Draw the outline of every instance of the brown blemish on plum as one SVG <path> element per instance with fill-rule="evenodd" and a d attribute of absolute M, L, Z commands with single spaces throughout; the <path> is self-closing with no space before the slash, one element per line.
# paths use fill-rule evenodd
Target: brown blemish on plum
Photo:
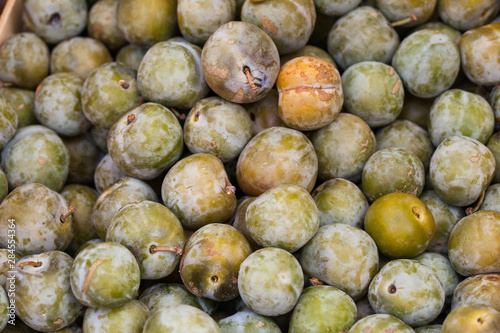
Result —
<path fill-rule="evenodd" d="M 368 14 L 372 17 L 377 18 L 378 17 L 377 13 L 373 12 L 371 12 Z"/>
<path fill-rule="evenodd" d="M 230 71 L 222 69 L 215 66 L 209 65 L 208 64 L 205 68 L 208 74 L 209 73 L 211 75 L 216 76 L 222 79 L 226 79 Z"/>
<path fill-rule="evenodd" d="M 100 265 L 105 261 L 101 259 L 98 260 L 92 264 L 85 279 L 83 288 L 82 289 L 82 293 L 86 293 L 88 291 L 92 277 L 95 271 L 98 267 Z"/>
<path fill-rule="evenodd" d="M 128 82 L 124 80 L 119 80 L 118 84 L 124 89 L 127 90 L 129 87 L 130 86 Z"/>
<path fill-rule="evenodd" d="M 20 104 L 17 108 L 17 110 L 20 110 L 25 107 L 25 104 Z"/>
<path fill-rule="evenodd" d="M 389 76 L 392 76 L 395 72 L 394 68 L 391 66 L 389 70 Z"/>
<path fill-rule="evenodd" d="M 241 103 L 243 100 L 245 94 L 244 93 L 243 89 L 239 88 L 235 95 L 234 96 L 232 100 L 233 102 L 237 103 Z"/>
<path fill-rule="evenodd" d="M 331 82 L 333 79 L 333 71 L 325 65 L 324 64 L 320 64 L 317 68 L 316 80 L 319 81 L 324 79 L 325 80 L 329 82 Z"/>
<path fill-rule="evenodd" d="M 391 92 L 392 95 L 396 94 L 399 90 L 401 85 L 401 81 L 402 80 L 398 79 Z"/>
<path fill-rule="evenodd" d="M 479 152 L 476 156 L 470 158 L 470 159 L 472 162 L 476 162 L 480 159 L 481 155 Z"/>
<path fill-rule="evenodd" d="M 59 319 L 53 322 L 54 325 L 59 325 L 65 322 L 64 321 L 63 319 Z"/>
<path fill-rule="evenodd" d="M 278 33 L 278 29 L 277 28 L 270 19 L 266 16 L 261 16 L 261 21 L 266 30 L 268 30 L 271 34 L 275 35 Z"/>

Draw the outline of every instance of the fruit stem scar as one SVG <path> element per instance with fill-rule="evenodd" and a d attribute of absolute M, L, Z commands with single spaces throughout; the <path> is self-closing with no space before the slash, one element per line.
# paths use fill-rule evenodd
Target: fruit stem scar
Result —
<path fill-rule="evenodd" d="M 244 72 L 251 87 L 251 91 L 255 94 L 256 92 L 257 94 L 258 88 L 253 82 L 253 79 L 251 75 L 251 71 L 250 71 L 249 67 L 245 66 L 244 68 Z"/>
<path fill-rule="evenodd" d="M 418 17 L 414 14 L 411 15 L 411 16 L 405 19 L 399 21 L 393 22 L 389 24 L 391 27 L 395 27 L 399 26 L 412 22 L 414 22 L 418 20 Z"/>
<path fill-rule="evenodd" d="M 82 289 L 82 293 L 86 293 L 88 291 L 92 277 L 95 271 L 98 267 L 100 265 L 105 261 L 101 259 L 98 260 L 92 264 L 85 279 L 83 288 Z"/>
<path fill-rule="evenodd" d="M 226 179 L 226 187 L 225 191 L 227 195 L 234 195 L 236 192 L 236 190 L 235 186 L 232 185 L 228 179 Z"/>
<path fill-rule="evenodd" d="M 60 13 L 56 12 L 52 14 L 51 14 L 48 21 L 50 22 L 47 22 L 51 25 L 57 25 L 59 24 L 61 20 L 61 16 Z"/>
<path fill-rule="evenodd" d="M 128 82 L 124 80 L 119 80 L 118 84 L 123 88 L 125 89 L 125 90 L 129 88 L 129 86 L 130 86 Z"/>
<path fill-rule="evenodd" d="M 391 294 L 395 294 L 397 290 L 396 286 L 395 286 L 392 284 L 391 284 L 388 289 L 388 292 Z"/>
<path fill-rule="evenodd" d="M 217 283 L 219 280 L 218 276 L 215 275 L 210 278 L 210 279 L 212 283 Z"/>
<path fill-rule="evenodd" d="M 41 262 L 33 261 L 27 261 L 25 262 L 19 263 L 18 267 L 21 271 L 26 266 L 40 267 L 42 264 Z"/>
<path fill-rule="evenodd" d="M 420 208 L 416 206 L 415 206 L 413 207 L 412 208 L 412 213 L 418 218 L 416 219 L 420 219 L 421 215 L 421 213 L 422 213 Z"/>
<path fill-rule="evenodd" d="M 324 283 L 320 281 L 316 278 L 313 278 L 309 279 L 309 282 L 314 286 L 324 285 Z"/>
<path fill-rule="evenodd" d="M 63 214 L 60 218 L 61 223 L 64 223 L 67 218 L 76 211 L 76 207 L 73 205 L 68 208 L 68 212 L 64 215 Z"/>
<path fill-rule="evenodd" d="M 154 254 L 155 253 L 160 251 L 169 252 L 173 252 L 177 255 L 182 255 L 183 251 L 183 249 L 182 248 L 178 246 L 174 247 L 162 247 L 154 245 L 153 244 L 150 248 L 150 253 Z"/>
<path fill-rule="evenodd" d="M 135 114 L 132 113 L 128 115 L 127 118 L 127 125 L 133 122 L 134 120 L 135 122 Z"/>

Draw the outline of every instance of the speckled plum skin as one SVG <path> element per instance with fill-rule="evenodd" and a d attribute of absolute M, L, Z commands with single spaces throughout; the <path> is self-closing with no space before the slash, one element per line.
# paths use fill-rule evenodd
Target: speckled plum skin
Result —
<path fill-rule="evenodd" d="M 110 332 L 135 333 L 141 333 L 145 323 L 150 313 L 147 307 L 139 301 L 135 300 L 131 300 L 123 305 L 116 308 L 87 308 L 83 322 L 83 333 L 98 332 Z"/>
<path fill-rule="evenodd" d="M 20 33 L 13 35 L 4 42 L 0 47 L 0 81 L 5 83 L 10 82 L 21 88 L 33 90 L 49 73 L 49 51 L 48 47 L 43 40 L 33 33 Z"/>
<path fill-rule="evenodd" d="M 268 128 L 276 126 L 287 127 L 284 123 L 279 116 L 278 106 L 279 96 L 277 89 L 271 89 L 267 95 L 262 99 L 254 103 L 245 104 L 243 105 L 249 114 L 252 121 L 253 136 Z"/>
<path fill-rule="evenodd" d="M 406 19 L 413 15 L 417 18 L 403 25 L 405 27 L 419 26 L 430 19 L 434 11 L 437 1 L 438 0 L 413 0 L 402 2 L 398 0 L 375 0 L 375 5 L 386 17 L 389 21 L 394 22 Z"/>
<path fill-rule="evenodd" d="M 408 193 L 418 197 L 423 190 L 425 181 L 425 169 L 421 160 L 414 154 L 404 149 L 398 148 L 387 148 L 375 152 L 368 160 L 364 166 L 362 174 L 362 189 L 367 198 L 372 202 L 384 195 L 389 193 L 398 192 Z"/>
<path fill-rule="evenodd" d="M 431 30 L 425 29 L 413 33 L 405 38 L 401 43 L 396 51 L 392 60 L 392 65 L 401 78 L 407 91 L 418 97 L 425 98 L 435 97 L 450 88 L 454 82 L 458 74 L 460 67 L 460 53 L 458 47 L 447 35 Z"/>
<path fill-rule="evenodd" d="M 275 247 L 284 249 L 292 253 L 296 251 L 307 243 L 314 235 L 319 227 L 319 212 L 314 200 L 307 190 L 297 185 L 291 184 L 280 184 L 262 194 L 247 207 L 245 218 L 247 227 L 252 238 L 260 245 L 264 247 Z"/>
<path fill-rule="evenodd" d="M 364 61 L 375 61 L 385 63 L 389 63 L 400 41 L 399 37 L 396 31 L 390 26 L 388 21 L 381 12 L 370 6 L 361 6 L 351 11 L 336 21 L 329 33 L 327 47 L 329 53 L 335 61 L 342 69 L 346 69 L 356 63 Z"/>
<path fill-rule="evenodd" d="M 19 261 L 20 258 L 21 260 L 21 256 L 15 252 L 10 251 L 10 253 L 8 248 L 2 248 L 4 249 L 0 249 L 0 287 L 6 288 L 8 273 L 11 269 L 9 261 L 15 260 L 15 262 Z"/>
<path fill-rule="evenodd" d="M 286 125 L 296 129 L 306 131 L 318 129 L 330 123 L 336 118 L 342 107 L 344 99 L 343 91 L 340 74 L 332 64 L 322 59 L 304 56 L 295 58 L 284 64 L 281 68 L 276 83 L 279 95 L 278 109 L 280 117 Z"/>
<path fill-rule="evenodd" d="M 398 117 L 402 110 L 405 92 L 400 77 L 392 67 L 383 63 L 371 61 L 365 61 L 353 65 L 346 70 L 342 75 L 342 85 L 344 92 L 345 99 L 344 104 L 347 111 L 358 116 L 364 120 L 372 127 L 377 127 L 387 125 L 393 121 Z"/>
<path fill-rule="evenodd" d="M 488 305 L 498 311 L 500 311 L 500 274 L 479 274 L 481 275 L 472 276 L 460 282 L 453 292 L 453 297 L 451 301 L 452 310 L 456 307 L 466 303 L 471 303 Z"/>
<path fill-rule="evenodd" d="M 101 160 L 97 166 L 94 173 L 94 179 L 95 187 L 99 193 L 103 192 L 107 188 L 120 179 L 126 177 L 127 175 L 117 167 L 109 154 L 106 154 Z"/>
<path fill-rule="evenodd" d="M 21 128 L 17 131 L 15 135 L 4 148 L 1 155 L 1 166 L 5 173 L 9 184 L 9 188 L 13 189 L 21 185 L 29 183 L 40 183 L 54 190 L 60 190 L 63 186 L 66 180 L 69 169 L 69 155 L 62 140 L 55 132 L 50 129 L 40 125 L 32 125 Z"/>
<path fill-rule="evenodd" d="M 459 306 L 454 309 L 448 314 L 443 323 L 442 329 L 441 333 L 454 333 L 463 330 L 469 332 L 496 332 L 500 331 L 500 312 L 486 305 L 481 304 L 467 303 Z"/>
<path fill-rule="evenodd" d="M 441 199 L 435 191 L 429 190 L 424 190 L 419 198 L 429 209 L 434 217 L 435 225 L 435 232 L 431 242 L 427 249 L 429 251 L 446 254 L 448 250 L 448 240 L 450 234 L 457 222 L 465 216 L 465 212 L 462 208 L 450 205 Z"/>
<path fill-rule="evenodd" d="M 83 80 L 77 75 L 73 73 L 58 73 L 49 76 L 44 79 L 37 88 L 34 101 L 34 113 L 38 121 L 43 125 L 53 130 L 58 134 L 71 137 L 80 135 L 87 131 L 92 125 L 85 116 L 82 110 L 81 95 L 83 84 Z"/>
<path fill-rule="evenodd" d="M 42 0 L 26 0 L 24 3 L 24 13 L 23 18 L 24 22 L 28 28 L 42 38 L 49 44 L 54 44 L 73 36 L 80 34 L 84 29 L 87 23 L 87 1 L 83 0 L 53 0 L 49 2 Z"/>
<path fill-rule="evenodd" d="M 246 306 L 256 313 L 268 316 L 276 316 L 285 314 L 292 310 L 296 304 L 302 292 L 304 283 L 304 277 L 300 264 L 294 256 L 285 250 L 272 247 L 268 247 L 255 251 L 243 261 L 240 267 L 238 281 L 238 288 L 241 297 Z M 254 282 L 259 280 L 259 285 Z"/>
<path fill-rule="evenodd" d="M 427 169 L 429 165 L 431 156 L 435 149 L 429 136 L 428 132 L 413 122 L 408 120 L 395 120 L 394 122 L 378 130 L 376 136 L 378 150 L 394 147 L 395 148 L 401 148 L 411 152 L 417 156 L 423 163 L 425 168 Z"/>
<path fill-rule="evenodd" d="M 127 41 L 132 44 L 143 45 L 151 45 L 165 40 L 173 36 L 177 30 L 177 14 L 176 10 L 177 4 L 177 0 L 120 0 L 117 11 L 117 21 L 118 27 Z"/>
<path fill-rule="evenodd" d="M 187 329 L 193 333 L 222 333 L 221 330 L 215 321 L 209 315 L 198 309 L 189 305 L 181 304 L 181 305 L 166 307 L 155 312 L 149 317 L 144 326 L 143 333 L 181 332 L 185 331 Z"/>
<path fill-rule="evenodd" d="M 434 189 L 441 198 L 450 205 L 459 206 L 466 206 L 471 204 L 476 201 L 487 187 L 493 178 L 496 165 L 494 157 L 490 150 L 482 143 L 472 138 L 461 136 L 452 136 L 445 139 L 437 148 L 432 156 L 429 168 L 432 185 Z"/>
<path fill-rule="evenodd" d="M 53 74 L 63 72 L 75 72 L 83 81 L 96 68 L 108 62 L 112 62 L 113 60 L 110 53 L 105 45 L 99 41 L 88 37 L 74 37 L 57 44 L 52 50 L 50 60 L 50 72 Z"/>
<path fill-rule="evenodd" d="M 191 155 L 177 162 L 168 172 L 163 181 L 161 190 L 163 202 L 179 219 L 183 226 L 189 229 L 195 230 L 210 223 L 222 223 L 229 219 L 236 210 L 237 200 L 229 180 L 223 164 L 218 158 L 210 154 L 202 153 Z"/>
<path fill-rule="evenodd" d="M 431 268 L 438 277 L 442 284 L 445 290 L 445 303 L 449 304 L 452 300 L 453 293 L 459 282 L 459 276 L 453 268 L 449 260 L 445 255 L 438 253 L 429 252 L 425 252 L 413 258 L 413 259 Z"/>
<path fill-rule="evenodd" d="M 66 182 L 69 183 L 75 183 L 91 185 L 94 177 L 95 170 L 101 155 L 101 151 L 96 145 L 86 134 L 75 137 L 65 138 L 63 141 L 67 149 L 70 160 L 68 175 Z"/>
<path fill-rule="evenodd" d="M 260 315 L 249 310 L 242 310 L 232 315 L 222 319 L 217 322 L 222 332 L 223 333 L 282 333 L 278 325 L 271 318 Z"/>
<path fill-rule="evenodd" d="M 313 0 L 319 13 L 330 16 L 337 17 L 347 13 L 357 7 L 361 2 L 361 0 Z"/>
<path fill-rule="evenodd" d="M 0 96 L 2 96 L 10 103 L 14 110 L 17 114 L 18 120 L 18 128 L 34 124 L 37 122 L 33 112 L 34 106 L 34 92 L 26 89 L 22 89 L 9 87 L 2 87 L 0 90 Z"/>
<path fill-rule="evenodd" d="M 341 223 L 337 223 L 321 227 L 311 240 L 301 251 L 299 260 L 305 272 L 311 276 L 332 286 L 340 289 L 346 293 L 355 300 L 361 299 L 366 293 L 370 282 L 377 272 L 379 263 L 379 258 L 376 245 L 373 239 L 363 230 Z"/>
<path fill-rule="evenodd" d="M 232 0 L 202 1 L 198 0 L 178 0 L 177 7 L 177 15 L 180 32 L 189 41 L 196 44 L 203 45 L 210 36 L 213 33 L 222 25 L 236 19 L 236 2 Z"/>
<path fill-rule="evenodd" d="M 126 113 L 118 119 L 109 132 L 107 142 L 109 153 L 117 166 L 128 175 L 136 178 L 148 180 L 158 177 L 179 159 L 182 153 L 183 145 L 183 135 L 182 128 L 174 114 L 164 106 L 154 103 L 145 103 Z"/>
<path fill-rule="evenodd" d="M 310 192 L 313 188 L 318 174 L 318 158 L 312 144 L 304 134 L 296 130 L 282 127 L 272 127 L 261 132 L 250 140 L 241 153 L 238 159 L 236 172 L 238 184 L 243 191 L 248 195 L 258 196 L 267 190 L 280 184 L 287 183 L 300 185 Z"/>
<path fill-rule="evenodd" d="M 58 251 L 49 251 L 41 254 L 26 256 L 19 260 L 16 264 L 17 273 L 15 282 L 16 294 L 15 292 L 16 309 L 16 313 L 22 321 L 32 328 L 41 331 L 51 331 L 58 330 L 67 326 L 74 322 L 77 318 L 83 306 L 75 297 L 72 292 L 70 284 L 70 273 L 73 260 L 68 254 Z"/>
<path fill-rule="evenodd" d="M 58 250 L 63 251 L 69 244 L 73 237 L 73 222 L 71 216 L 62 221 L 61 217 L 68 213 L 68 206 L 66 200 L 58 193 L 40 184 L 35 183 L 23 185 L 13 190 L 2 202 L 0 206 L 0 213 L 3 218 L 0 220 L 0 224 L 3 230 L 8 230 L 9 219 L 15 219 L 16 233 L 14 237 L 16 244 L 16 250 L 20 255 L 37 254 L 47 251 Z M 9 238 L 7 232 L 0 235 L 0 243 L 2 247 L 7 248 Z"/>
<path fill-rule="evenodd" d="M 3 149 L 8 142 L 12 139 L 16 132 L 18 127 L 18 116 L 11 104 L 10 104 L 6 98 L 0 95 L 0 149 Z"/>
<path fill-rule="evenodd" d="M 69 206 L 74 205 L 76 210 L 72 215 L 73 220 L 75 237 L 73 239 L 70 248 L 75 251 L 84 243 L 92 239 L 98 238 L 97 234 L 93 228 L 90 217 L 92 212 L 93 207 L 98 197 L 97 192 L 91 187 L 79 184 L 72 184 L 64 187 L 60 193 L 66 200 Z"/>
<path fill-rule="evenodd" d="M 147 52 L 149 48 L 145 46 L 134 45 L 132 44 L 128 44 L 121 48 L 117 53 L 115 58 L 117 62 L 120 62 L 125 64 L 136 70 L 139 68 L 141 60 Z"/>
<path fill-rule="evenodd" d="M 94 206 L 91 216 L 92 224 L 101 239 L 105 239 L 107 230 L 112 218 L 122 207 L 131 202 L 136 202 L 144 200 L 154 201 L 157 202 L 158 198 L 153 189 L 146 183 L 140 180 L 128 177 L 124 177 L 114 183 L 100 194 Z"/>
<path fill-rule="evenodd" d="M 290 53 L 296 51 L 306 45 L 312 33 L 316 19 L 316 12 L 313 0 L 274 0 L 272 1 L 245 1 L 241 11 L 241 20 L 256 25 L 266 33 L 273 41 L 276 45 L 281 55 Z"/>
<path fill-rule="evenodd" d="M 458 45 L 459 42 L 462 35 L 461 32 L 442 22 L 438 21 L 433 21 L 435 22 L 429 22 L 425 24 L 419 26 L 413 31 L 416 31 L 424 29 L 429 29 L 434 30 L 438 32 L 446 34 L 453 41 Z"/>
<path fill-rule="evenodd" d="M 118 0 L 102 0 L 95 3 L 88 12 L 88 22 L 87 29 L 90 36 L 102 42 L 111 50 L 116 50 L 125 45 L 127 42 L 118 28 L 117 19 L 117 10 L 119 2 Z"/>
<path fill-rule="evenodd" d="M 8 322 L 9 319 L 8 314 L 9 298 L 8 299 L 7 294 L 4 288 L 0 288 L 0 330 L 3 330 L 6 326 Z"/>
<path fill-rule="evenodd" d="M 329 286 L 312 286 L 304 290 L 291 316 L 289 333 L 337 332 L 346 332 L 356 321 L 356 316 L 357 312 L 355 303 L 346 293 L 336 288 Z"/>
<path fill-rule="evenodd" d="M 450 235 L 448 246 L 448 253 L 450 261 L 456 271 L 460 274 L 467 277 L 478 274 L 495 273 L 500 271 L 500 262 L 498 259 L 500 255 L 500 212 L 491 210 L 481 210 L 462 218 L 456 225 Z"/>
<path fill-rule="evenodd" d="M 430 111 L 428 123 L 428 131 L 433 144 L 437 147 L 446 137 L 457 135 L 461 135 L 471 137 L 486 145 L 494 131 L 495 119 L 493 110 L 488 101 L 479 95 L 468 92 L 458 89 L 450 89 L 438 97 L 433 104 Z"/>
<path fill-rule="evenodd" d="M 183 284 L 171 283 L 167 284 L 163 283 L 158 283 L 147 289 L 140 295 L 139 300 L 146 305 L 151 313 L 152 313 L 162 308 L 170 306 L 176 306 L 180 304 L 186 304 L 200 309 L 210 315 L 213 315 L 217 309 L 219 303 L 210 299 L 196 296 L 189 291 Z"/>
<path fill-rule="evenodd" d="M 428 267 L 414 260 L 401 259 L 391 261 L 384 266 L 374 278 L 370 284 L 368 296 L 371 305 L 377 313 L 383 313 L 392 315 L 402 320 L 408 325 L 416 327 L 428 324 L 436 318 L 440 313 L 444 305 L 445 299 L 445 292 L 444 288 L 436 274 Z"/>
<path fill-rule="evenodd" d="M 376 333 L 394 332 L 403 333 L 414 333 L 414 330 L 412 328 L 396 317 L 391 315 L 385 314 L 374 314 L 363 318 L 359 320 L 349 329 L 348 333 L 363 333 L 367 332 Z"/>
<path fill-rule="evenodd" d="M 500 211 L 500 184 L 495 184 L 488 186 L 488 187 L 485 192 L 484 199 L 479 209 L 480 210 L 495 210 Z"/>
<path fill-rule="evenodd" d="M 464 31 L 470 30 L 484 25 L 491 21 L 498 13 L 500 9 L 500 2 L 493 0 L 463 0 L 459 1 L 449 0 L 440 0 L 437 7 L 440 18 L 449 25 L 459 30 Z"/>
<path fill-rule="evenodd" d="M 377 147 L 375 135 L 367 123 L 359 117 L 355 115 L 346 113 L 340 113 L 331 123 L 313 132 L 310 138 L 318 158 L 318 175 L 320 179 L 325 180 L 336 178 L 342 178 L 354 181 L 359 178 L 365 164 L 372 154 L 376 151 Z"/>
<path fill-rule="evenodd" d="M 250 245 L 243 235 L 235 228 L 225 224 L 214 223 L 205 226 L 196 231 L 189 239 L 186 244 L 185 251 L 180 264 L 180 273 L 184 284 L 190 292 L 199 297 L 205 297 L 212 300 L 219 301 L 226 301 L 234 299 L 238 296 L 238 272 L 241 264 L 252 252 Z"/>
<path fill-rule="evenodd" d="M 320 226 L 336 223 L 344 223 L 359 228 L 363 228 L 363 220 L 369 205 L 367 200 L 360 188 L 350 181 L 340 178 L 335 178 L 327 181 L 322 184 L 313 191 L 312 195 L 318 208 L 320 219 Z"/>
<path fill-rule="evenodd" d="M 461 57 L 462 68 L 467 77 L 473 82 L 480 85 L 496 85 L 500 84 L 500 71 L 497 60 L 500 56 L 500 49 L 498 46 L 500 38 L 500 23 L 494 23 L 465 32 L 460 40 L 459 45 Z"/>
<path fill-rule="evenodd" d="M 247 143 L 252 137 L 252 121 L 247 111 L 240 105 L 229 102 L 219 97 L 209 97 L 199 101 L 191 110 L 187 116 L 184 125 L 184 141 L 189 150 L 194 153 L 210 153 L 220 158 L 222 162 L 227 162 L 236 159 Z"/>
<path fill-rule="evenodd" d="M 192 108 L 198 101 L 207 96 L 209 92 L 209 88 L 204 79 L 201 62 L 202 51 L 199 46 L 186 42 L 167 41 L 160 42 L 151 47 L 144 56 L 138 69 L 137 78 L 137 85 L 141 94 L 146 100 L 158 103 L 167 106 L 185 108 Z"/>
<path fill-rule="evenodd" d="M 134 256 L 127 248 L 120 244 L 108 242 L 104 242 L 90 245 L 84 249 L 76 256 L 72 266 L 70 279 L 72 291 L 76 298 L 84 305 L 91 307 L 98 307 L 115 308 L 124 304 L 137 297 L 138 290 L 141 276 L 139 266 Z"/>
<path fill-rule="evenodd" d="M 162 251 L 154 252 L 154 247 L 177 247 L 183 250 L 185 240 L 182 226 L 176 216 L 167 208 L 164 205 L 146 200 L 136 203 L 130 203 L 121 208 L 112 218 L 106 234 L 106 241 L 119 243 L 127 247 L 134 255 L 138 261 L 141 272 L 141 278 L 150 280 L 163 278 L 172 273 L 180 260 L 180 256 L 172 251 Z"/>
<path fill-rule="evenodd" d="M 244 22 L 231 21 L 218 28 L 208 39 L 203 48 L 201 57 L 204 77 L 211 89 L 220 96 L 229 101 L 236 103 L 248 103 L 255 102 L 265 97 L 276 81 L 280 67 L 278 50 L 270 37 L 266 35 L 264 31 L 252 24 Z M 247 68 L 251 79 L 251 84 L 245 73 Z"/>
<path fill-rule="evenodd" d="M 111 128 L 118 118 L 141 103 L 142 99 L 138 90 L 136 80 L 136 71 L 122 63 L 115 62 L 111 63 L 107 63 L 99 67 L 88 75 L 83 86 L 81 98 L 82 108 L 86 118 L 95 126 L 105 128 Z"/>

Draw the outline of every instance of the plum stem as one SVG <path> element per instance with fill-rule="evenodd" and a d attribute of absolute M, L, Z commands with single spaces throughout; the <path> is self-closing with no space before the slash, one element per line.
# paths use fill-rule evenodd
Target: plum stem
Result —
<path fill-rule="evenodd" d="M 401 26 L 408 23 L 414 22 L 418 20 L 418 17 L 414 14 L 411 15 L 411 16 L 405 19 L 399 21 L 393 22 L 389 24 L 392 27 L 396 27 Z"/>
<path fill-rule="evenodd" d="M 63 214 L 60 218 L 61 223 L 64 223 L 68 217 L 72 215 L 70 214 L 72 214 L 76 211 L 76 207 L 73 205 L 68 208 L 68 212 L 64 215 Z"/>
<path fill-rule="evenodd" d="M 95 271 L 98 267 L 100 265 L 105 261 L 101 259 L 98 260 L 92 264 L 85 279 L 83 288 L 82 289 L 82 293 L 86 293 L 88 291 L 92 277 Z"/>
<path fill-rule="evenodd" d="M 485 191 L 487 190 L 483 190 L 475 206 L 472 207 L 468 207 L 465 211 L 467 216 L 468 215 L 469 215 L 477 211 L 478 211 L 482 204 L 484 200 L 485 196 Z"/>
<path fill-rule="evenodd" d="M 18 267 L 21 271 L 26 266 L 40 267 L 42 264 L 41 262 L 33 261 L 25 261 L 27 262 L 23 262 L 18 265 Z"/>
<path fill-rule="evenodd" d="M 250 69 L 247 67 L 245 67 L 244 70 L 244 72 L 251 87 L 251 89 L 253 93 L 257 93 L 258 89 L 258 87 L 254 84 L 253 79 L 251 75 Z"/>
<path fill-rule="evenodd" d="M 164 247 L 153 245 L 150 248 L 150 252 L 153 253 L 155 253 L 161 251 L 173 252 L 174 253 L 177 255 L 182 255 L 183 251 L 183 249 L 182 248 L 178 246 L 174 247 Z"/>
<path fill-rule="evenodd" d="M 175 116 L 179 119 L 181 120 L 185 120 L 186 119 L 186 115 L 177 111 L 177 110 L 171 107 L 170 108 L 170 109 Z"/>

